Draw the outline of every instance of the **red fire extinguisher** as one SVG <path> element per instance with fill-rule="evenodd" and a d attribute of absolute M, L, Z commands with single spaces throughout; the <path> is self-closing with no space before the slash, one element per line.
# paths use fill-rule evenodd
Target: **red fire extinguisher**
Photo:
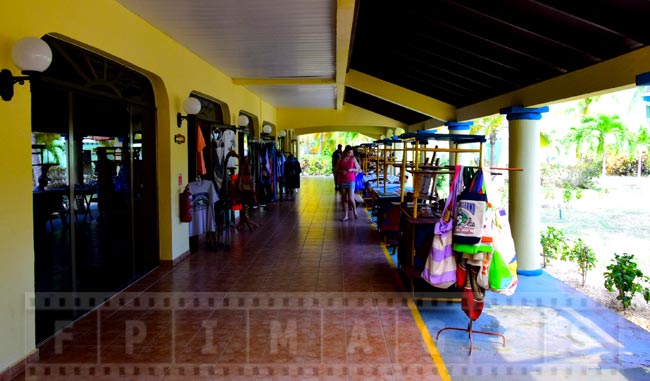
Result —
<path fill-rule="evenodd" d="M 187 185 L 182 193 L 180 193 L 180 198 L 179 202 L 180 210 L 180 218 L 181 222 L 192 222 L 192 214 L 193 210 L 192 201 L 192 194 L 189 189 L 189 185 Z"/>

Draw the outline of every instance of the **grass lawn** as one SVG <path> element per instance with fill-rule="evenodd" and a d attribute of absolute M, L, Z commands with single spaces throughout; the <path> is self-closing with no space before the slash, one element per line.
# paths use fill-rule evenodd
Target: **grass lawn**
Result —
<path fill-rule="evenodd" d="M 563 189 L 544 188 L 541 196 L 546 196 L 543 202 L 541 213 L 541 226 L 542 232 L 549 225 L 562 230 L 570 240 L 581 238 L 585 244 L 594 249 L 598 261 L 595 269 L 590 271 L 587 276 L 587 284 L 582 291 L 609 307 L 616 308 L 615 294 L 605 291 L 603 273 L 614 258 L 614 253 L 621 254 L 625 253 L 633 254 L 640 270 L 646 275 L 650 276 L 650 199 L 650 178 L 622 177 L 608 177 L 599 181 L 598 190 L 583 190 L 581 199 L 573 199 L 565 205 L 562 195 Z M 576 266 L 572 263 L 563 263 L 559 261 L 552 261 L 548 267 L 548 272 L 580 290 L 580 284 Z M 624 315 L 650 331 L 650 318 L 640 322 L 634 315 L 648 314 L 650 307 L 638 294 L 634 302 L 639 307 L 633 311 L 626 311 Z M 562 211 L 560 218 L 560 207 Z"/>

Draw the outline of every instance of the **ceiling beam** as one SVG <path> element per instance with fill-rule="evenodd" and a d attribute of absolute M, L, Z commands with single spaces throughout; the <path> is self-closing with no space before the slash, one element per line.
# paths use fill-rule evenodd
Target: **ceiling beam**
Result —
<path fill-rule="evenodd" d="M 345 104 L 341 111 L 330 109 L 285 109 L 281 108 L 277 110 L 277 126 L 282 129 L 293 129 L 299 134 L 305 133 L 297 131 L 314 131 L 318 132 L 318 128 L 328 127 L 330 131 L 353 131 L 358 132 L 367 131 L 369 127 L 374 131 L 385 131 L 378 134 L 385 133 L 386 129 L 407 128 L 405 124 L 350 104 Z"/>
<path fill-rule="evenodd" d="M 535 107 L 554 104 L 612 92 L 634 87 L 636 74 L 650 72 L 650 47 L 646 47 L 615 58 L 529 86 L 522 89 L 467 106 L 458 109 L 458 116 L 460 121 L 470 120 L 499 113 L 499 110 L 506 107 L 515 106 Z"/>
<path fill-rule="evenodd" d="M 456 121 L 456 110 L 454 106 L 437 100 L 424 95 L 354 70 L 350 70 L 347 75 L 346 82 L 346 86 L 382 99 L 387 101 L 426 115 L 441 121 Z"/>
<path fill-rule="evenodd" d="M 290 78 L 233 78 L 232 81 L 233 85 L 246 86 L 273 85 L 330 85 L 335 84 L 335 80 L 331 78 L 302 77 L 292 77 Z"/>
<path fill-rule="evenodd" d="M 352 35 L 352 30 L 354 21 L 355 7 L 355 0 L 337 0 L 336 37 L 336 110 L 342 110 L 345 90 L 346 75 L 348 67 L 350 47 Z"/>

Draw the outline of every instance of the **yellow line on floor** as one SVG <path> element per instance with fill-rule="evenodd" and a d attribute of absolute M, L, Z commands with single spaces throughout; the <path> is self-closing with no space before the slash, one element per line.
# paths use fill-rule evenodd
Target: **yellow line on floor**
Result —
<path fill-rule="evenodd" d="M 446 381 L 451 381 L 451 377 L 448 372 L 441 356 L 437 349 L 437 347 L 433 341 L 432 337 L 421 316 L 417 307 L 412 298 L 409 298 L 408 303 L 409 308 L 431 357 L 438 370 L 441 380 Z M 385 256 L 390 265 L 393 270 L 398 271 L 396 266 L 392 259 L 384 242 L 381 242 L 381 246 Z"/>

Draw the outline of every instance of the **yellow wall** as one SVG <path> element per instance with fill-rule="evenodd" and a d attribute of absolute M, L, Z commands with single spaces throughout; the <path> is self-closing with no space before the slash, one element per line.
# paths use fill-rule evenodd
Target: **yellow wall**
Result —
<path fill-rule="evenodd" d="M 50 34 L 113 59 L 141 72 L 151 80 L 155 92 L 157 112 L 157 164 L 159 211 L 160 257 L 164 260 L 175 259 L 189 250 L 187 225 L 179 222 L 177 194 L 182 190 L 177 184 L 177 176 L 180 172 L 187 183 L 187 147 L 173 143 L 173 136 L 178 133 L 187 134 L 187 122 L 180 129 L 176 127 L 176 113 L 182 110 L 182 103 L 192 90 L 225 103 L 229 106 L 225 122 L 234 125 L 241 110 L 253 115 L 258 138 L 263 120 L 275 126 L 274 136 L 282 129 L 295 129 L 298 134 L 313 130 L 352 130 L 378 136 L 388 129 L 405 128 L 404 124 L 347 104 L 341 110 L 277 110 L 243 87 L 234 85 L 231 79 L 212 67 L 179 44 L 148 24 L 113 0 L 8 0 L 0 2 L 0 69 L 7 68 L 19 74 L 10 57 L 13 44 L 22 37 Z M 4 291 L 0 303 L 0 372 L 34 351 L 34 313 L 25 309 L 25 297 L 34 291 L 34 261 L 32 207 L 30 93 L 27 85 L 15 87 L 14 99 L 8 102 L 0 101 L 0 126 L 3 132 L 3 143 L 0 153 L 2 166 L 0 208 L 0 288 Z"/>
<path fill-rule="evenodd" d="M 396 120 L 379 115 L 350 104 L 345 104 L 342 110 L 314 109 L 278 109 L 277 114 L 281 124 L 280 129 L 293 129 L 297 135 L 327 131 L 356 131 L 377 138 L 389 129 L 406 129 L 407 125 Z"/>
<path fill-rule="evenodd" d="M 160 221 L 160 247 L 162 259 L 174 259 L 188 250 L 188 226 L 178 221 L 178 187 L 175 177 L 181 172 L 187 180 L 187 147 L 173 143 L 173 135 L 179 133 L 187 134 L 186 122 L 180 130 L 176 127 L 175 114 L 182 109 L 182 101 L 194 90 L 226 102 L 230 110 L 230 122 L 235 121 L 240 110 L 245 110 L 277 126 L 275 109 L 244 88 L 233 85 L 231 79 L 213 68 L 180 45 L 112 0 L 36 0 L 28 1 L 8 0 L 0 3 L 0 68 L 10 68 L 15 75 L 18 71 L 11 61 L 10 52 L 14 42 L 25 36 L 42 36 L 49 33 L 87 47 L 94 51 L 116 59 L 146 74 L 152 81 L 156 97 L 157 117 L 157 162 Z M 3 143 L 0 152 L 2 167 L 0 199 L 0 289 L 4 290 L 0 303 L 0 372 L 34 350 L 34 313 L 25 309 L 25 294 L 34 291 L 34 257 L 33 242 L 31 181 L 30 97 L 28 85 L 15 87 L 16 94 L 11 102 L 0 101 L 0 126 L 3 132 Z"/>

